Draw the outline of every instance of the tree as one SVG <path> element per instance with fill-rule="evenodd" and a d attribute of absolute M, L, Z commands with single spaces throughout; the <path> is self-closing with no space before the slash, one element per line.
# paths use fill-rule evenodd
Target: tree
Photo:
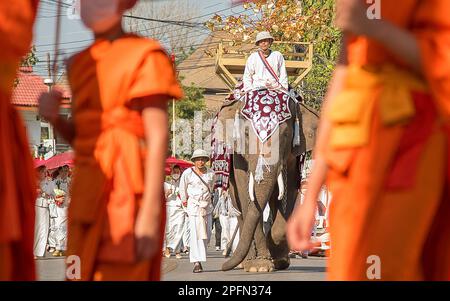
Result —
<path fill-rule="evenodd" d="M 30 67 L 36 65 L 39 61 L 38 57 L 36 55 L 36 50 L 35 46 L 32 46 L 30 49 L 29 53 L 21 60 L 21 66 Z"/>
<path fill-rule="evenodd" d="M 202 112 L 205 110 L 206 106 L 203 94 L 204 90 L 192 84 L 189 86 L 182 85 L 184 94 L 184 98 L 176 102 L 176 106 L 175 110 L 176 116 L 176 134 L 179 138 L 184 133 L 187 127 L 189 127 L 188 133 L 191 132 L 193 126 L 195 132 L 196 125 L 194 124 L 196 112 Z M 186 159 L 188 159 L 191 152 L 188 147 L 184 152 L 179 150 L 185 146 L 181 143 L 187 139 L 177 139 L 177 153 Z M 172 103 L 169 103 L 168 107 L 170 131 L 172 134 L 173 114 Z M 173 147 L 172 143 L 173 139 L 171 135 L 169 146 L 171 153 Z"/>
<path fill-rule="evenodd" d="M 341 34 L 333 24 L 335 12 L 333 0 L 254 0 L 241 4 L 246 11 L 239 15 L 224 17 L 216 15 L 207 22 L 206 26 L 212 31 L 224 31 L 232 35 L 236 43 L 243 42 L 249 42 L 260 31 L 270 31 L 276 40 L 291 42 L 311 42 L 314 46 L 313 67 L 311 71 L 304 79 L 300 87 L 305 98 L 305 102 L 314 108 L 319 109 L 334 67 L 337 56 Z M 282 48 L 277 50 L 284 52 Z"/>
<path fill-rule="evenodd" d="M 39 61 L 39 60 L 36 54 L 36 50 L 35 46 L 32 46 L 28 54 L 22 58 L 20 65 L 22 67 L 31 67 L 36 65 Z M 14 87 L 15 87 L 19 84 L 19 80 L 17 77 L 14 82 Z"/>
<path fill-rule="evenodd" d="M 195 25 L 190 26 L 189 20 L 193 20 L 198 13 L 198 7 L 195 1 L 189 0 L 181 0 L 179 1 L 168 1 L 163 3 L 156 1 L 140 1 L 127 15 L 125 24 L 129 31 L 159 40 L 171 51 L 177 52 L 177 55 L 187 50 L 194 45 L 201 29 L 197 29 Z M 144 19 L 136 19 L 136 17 L 141 17 Z"/>
<path fill-rule="evenodd" d="M 176 103 L 176 117 L 181 119 L 192 120 L 196 111 L 203 111 L 206 107 L 203 94 L 204 90 L 192 84 L 189 86 L 182 86 L 184 93 L 184 98 Z M 169 107 L 170 118 L 172 118 L 172 106 Z M 182 79 L 179 80 L 182 81 Z"/>

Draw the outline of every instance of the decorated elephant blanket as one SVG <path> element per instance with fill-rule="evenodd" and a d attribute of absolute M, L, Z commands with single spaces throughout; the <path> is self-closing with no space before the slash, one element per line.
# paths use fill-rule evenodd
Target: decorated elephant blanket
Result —
<path fill-rule="evenodd" d="M 249 120 L 256 135 L 262 143 L 266 142 L 273 134 L 277 129 L 279 125 L 292 117 L 289 106 L 290 99 L 296 101 L 298 100 L 286 91 L 280 90 L 269 90 L 266 89 L 262 90 L 249 91 L 246 95 L 245 100 L 245 104 L 241 111 L 242 116 Z"/>
<path fill-rule="evenodd" d="M 231 158 L 232 158 L 233 151 L 232 147 L 228 145 L 223 141 L 220 140 L 215 134 L 215 129 L 217 124 L 219 112 L 215 117 L 213 121 L 211 132 L 212 136 L 211 143 L 211 167 L 214 171 L 216 176 L 215 178 L 214 189 L 221 188 L 225 191 L 229 188 L 229 181 L 230 173 L 232 166 Z"/>

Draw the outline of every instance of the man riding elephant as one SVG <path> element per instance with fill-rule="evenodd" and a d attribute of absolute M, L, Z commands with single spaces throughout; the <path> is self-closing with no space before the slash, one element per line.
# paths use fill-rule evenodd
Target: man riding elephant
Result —
<path fill-rule="evenodd" d="M 274 269 L 284 269 L 289 266 L 288 247 L 285 234 L 285 224 L 294 206 L 300 182 L 300 156 L 305 150 L 305 140 L 301 126 L 301 114 L 299 110 L 299 97 L 293 89 L 289 89 L 284 59 L 281 53 L 270 49 L 274 39 L 267 31 L 257 34 L 256 45 L 260 48 L 250 56 L 246 65 L 243 82 L 226 101 L 217 116 L 212 131 L 212 165 L 218 176 L 216 186 L 229 191 L 235 207 L 242 213 L 239 219 L 240 241 L 233 255 L 222 267 L 224 271 L 233 269 L 241 263 L 247 272 L 266 272 Z M 273 221 L 272 226 L 265 236 L 263 229 L 262 212 L 269 203 Z M 228 120 L 232 120 L 232 127 L 221 128 Z M 221 134 L 221 129 L 226 129 L 226 139 Z M 253 130 L 245 131 L 247 127 Z"/>

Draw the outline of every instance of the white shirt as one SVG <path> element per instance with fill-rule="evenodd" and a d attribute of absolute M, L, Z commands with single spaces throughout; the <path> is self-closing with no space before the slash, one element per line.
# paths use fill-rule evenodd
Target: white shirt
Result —
<path fill-rule="evenodd" d="M 40 184 L 41 194 L 39 194 L 36 200 L 36 204 L 34 205 L 41 207 L 48 207 L 50 202 L 54 199 L 54 194 L 55 196 L 54 190 L 56 186 L 55 182 L 47 178 L 40 182 Z"/>
<path fill-rule="evenodd" d="M 55 188 L 58 188 L 59 186 L 59 189 L 65 192 L 64 203 L 61 207 L 66 207 L 69 205 L 70 201 L 70 191 L 71 179 L 68 177 L 67 176 L 64 180 L 60 177 L 58 177 L 55 181 Z"/>
<path fill-rule="evenodd" d="M 64 179 L 57 177 L 55 183 L 57 187 L 56 188 L 59 186 L 59 189 L 64 191 L 68 197 L 69 193 L 70 195 L 70 185 L 71 181 L 69 177 L 67 177 Z"/>
<path fill-rule="evenodd" d="M 243 78 L 244 87 L 244 91 L 247 92 L 251 90 L 256 90 L 264 88 L 279 88 L 279 85 L 276 80 L 267 69 L 259 56 L 258 52 L 253 52 L 247 60 Z M 279 82 L 284 89 L 288 90 L 288 78 L 286 69 L 285 65 L 285 61 L 281 53 L 277 51 L 272 51 L 266 59 L 279 78 Z"/>
<path fill-rule="evenodd" d="M 213 207 L 211 201 L 211 194 L 213 190 L 214 177 L 214 173 L 209 169 L 207 169 L 207 172 L 199 176 L 209 185 L 209 191 L 206 186 L 193 171 L 191 167 L 183 172 L 182 176 L 181 176 L 179 188 L 180 198 L 182 202 L 187 201 L 187 211 L 188 215 L 196 216 L 200 215 L 209 214 L 213 211 Z"/>
<path fill-rule="evenodd" d="M 169 182 L 165 182 L 164 185 L 164 192 L 166 196 L 169 191 L 171 191 L 171 193 L 167 196 L 166 201 L 166 205 L 172 207 L 181 207 L 182 203 L 179 197 L 179 186 L 180 182 L 178 181 L 173 181 Z"/>

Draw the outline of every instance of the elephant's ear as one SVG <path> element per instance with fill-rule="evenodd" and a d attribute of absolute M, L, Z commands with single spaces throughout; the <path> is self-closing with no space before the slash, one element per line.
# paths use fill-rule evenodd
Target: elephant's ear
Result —
<path fill-rule="evenodd" d="M 309 107 L 303 103 L 300 103 L 298 107 L 299 112 L 300 126 L 301 144 L 298 148 L 299 148 L 300 154 L 306 151 L 311 151 L 315 145 L 317 130 L 319 122 L 319 114 L 313 109 Z"/>

